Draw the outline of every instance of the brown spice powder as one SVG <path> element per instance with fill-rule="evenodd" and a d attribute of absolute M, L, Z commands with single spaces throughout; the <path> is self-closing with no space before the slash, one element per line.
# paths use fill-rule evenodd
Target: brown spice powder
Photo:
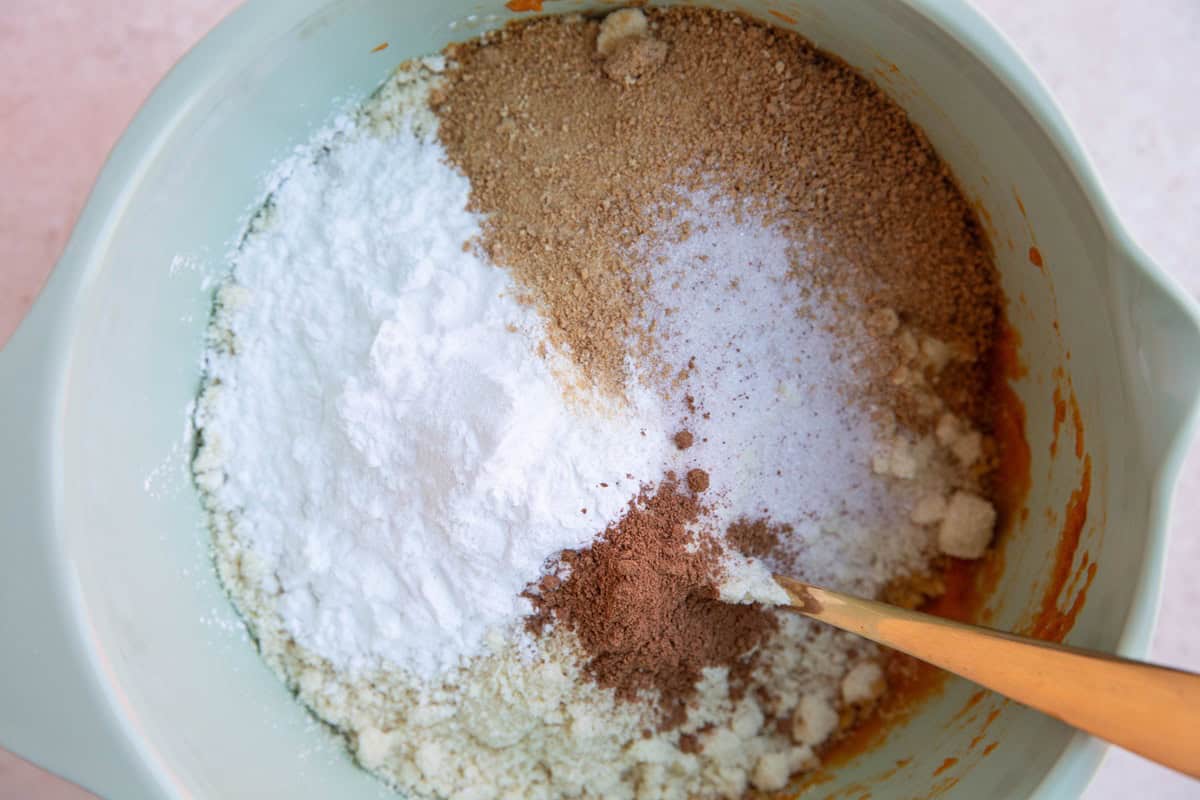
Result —
<path fill-rule="evenodd" d="M 763 559 L 774 572 L 790 572 L 794 565 L 794 555 L 790 553 L 786 545 L 794 532 L 793 526 L 786 524 L 773 524 L 766 519 L 751 520 L 741 519 L 729 525 L 726 532 L 726 541 L 741 554 L 749 558 Z"/>
<path fill-rule="evenodd" d="M 584 669 L 603 687 L 614 688 L 619 699 L 634 702 L 645 689 L 659 692 L 662 730 L 674 727 L 686 720 L 689 700 L 694 696 L 702 667 L 730 666 L 732 684 L 745 683 L 753 664 L 752 652 L 778 625 L 773 615 L 759 607 L 722 603 L 716 585 L 721 575 L 721 548 L 711 539 L 696 541 L 687 528 L 702 513 L 696 497 L 669 483 L 633 502 L 622 520 L 609 528 L 597 542 L 582 551 L 566 551 L 559 558 L 571 571 L 564 581 L 550 575 L 527 593 L 536 610 L 527 623 L 535 634 L 554 622 L 567 626 L 577 634 L 588 656 Z"/>
<path fill-rule="evenodd" d="M 986 430 L 986 369 L 999 305 L 997 278 L 975 216 L 925 138 L 878 88 L 797 35 L 738 15 L 701 9 L 673 8 L 646 11 L 663 62 L 631 82 L 611 80 L 596 49 L 597 22 L 576 17 L 541 19 L 515 25 L 446 51 L 456 65 L 434 106 L 441 119 L 440 136 L 451 159 L 472 181 L 472 208 L 488 214 L 482 245 L 494 261 L 509 268 L 549 318 L 551 341 L 566 348 L 597 385 L 619 393 L 625 382 L 624 365 L 644 294 L 645 270 L 631 259 L 634 244 L 660 226 L 690 191 L 715 185 L 728 197 L 758 204 L 755 213 L 786 225 L 808 254 L 797 266 L 825 300 L 864 316 L 869 309 L 895 309 L 903 322 L 964 350 L 971 357 L 947 366 L 934 388 L 952 409 Z M 883 338 L 863 368 L 863 396 L 885 398 L 907 424 L 923 431 L 930 422 L 910 409 L 888 377 L 897 360 L 894 343 Z"/>
<path fill-rule="evenodd" d="M 686 474 L 686 481 L 688 486 L 692 492 L 697 493 L 704 492 L 709 488 L 710 480 L 708 473 L 704 470 L 698 469 L 690 469 Z"/>

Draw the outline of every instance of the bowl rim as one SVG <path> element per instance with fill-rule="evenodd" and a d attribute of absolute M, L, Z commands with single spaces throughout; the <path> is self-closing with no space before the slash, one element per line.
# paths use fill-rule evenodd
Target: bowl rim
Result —
<path fill-rule="evenodd" d="M 61 256 L 30 311 L 0 353 L 0 384 L 25 388 L 0 395 L 0 445 L 15 456 L 0 466 L 0 500 L 13 511 L 0 545 L 0 586 L 23 587 L 20 603 L 5 604 L 10 608 L 43 607 L 38 626 L 13 614 L 0 615 L 0 640 L 22 643 L 29 656 L 4 666 L 0 690 L 0 709 L 42 710 L 41 705 L 61 711 L 53 723 L 35 725 L 29 717 L 0 714 L 0 741 L 15 752 L 100 793 L 131 797 L 187 796 L 167 764 L 131 721 L 133 714 L 108 679 L 109 670 L 92 639 L 82 591 L 72 569 L 61 531 L 62 420 L 79 308 L 124 211 L 150 163 L 192 103 L 261 43 L 324 7 L 326 0 L 250 0 L 229 14 L 184 55 L 155 88 L 112 149 L 86 201 Z M 972 5 L 934 0 L 898 0 L 968 50 L 1023 106 L 1072 175 L 1108 240 L 1107 247 L 1180 309 L 1200 337 L 1200 307 L 1135 244 L 1120 221 L 1074 131 L 1043 84 L 1001 31 Z M 1200 413 L 1200 398 L 1193 398 L 1152 470 L 1151 496 L 1142 567 L 1117 648 L 1118 654 L 1136 658 L 1147 654 L 1156 619 L 1165 559 L 1170 500 Z M 1031 797 L 1078 796 L 1096 771 L 1106 746 L 1077 732 Z M 88 732 L 95 756 L 82 766 L 64 755 L 54 732 L 67 723 Z M 73 705 L 63 706 L 62 682 L 74 680 L 79 688 Z M 46 656 L 59 657 L 55 681 L 46 681 Z M 39 691 L 29 685 L 35 675 L 52 685 Z"/>

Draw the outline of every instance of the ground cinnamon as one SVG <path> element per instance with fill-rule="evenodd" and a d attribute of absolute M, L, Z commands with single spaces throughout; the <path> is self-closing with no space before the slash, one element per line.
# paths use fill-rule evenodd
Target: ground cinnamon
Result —
<path fill-rule="evenodd" d="M 585 669 L 601 686 L 614 688 L 619 699 L 634 702 L 645 689 L 658 692 L 661 728 L 676 727 L 686 719 L 688 706 L 704 666 L 730 666 L 733 681 L 744 679 L 752 663 L 754 649 L 778 624 L 771 613 L 757 606 L 727 604 L 719 600 L 716 584 L 721 575 L 721 548 L 712 538 L 695 538 L 689 529 L 702 512 L 696 495 L 666 483 L 652 494 L 645 493 L 632 503 L 625 516 L 585 550 L 563 552 L 560 558 L 569 573 L 565 580 L 549 576 L 527 594 L 536 608 L 527 625 L 535 633 L 554 623 L 568 626 L 579 638 L 587 655 Z"/>

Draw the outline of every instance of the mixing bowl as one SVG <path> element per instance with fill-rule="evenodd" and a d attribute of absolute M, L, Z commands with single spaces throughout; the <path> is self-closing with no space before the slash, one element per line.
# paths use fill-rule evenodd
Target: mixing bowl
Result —
<path fill-rule="evenodd" d="M 258 659 L 211 569 L 205 520 L 189 475 L 188 407 L 197 390 L 211 291 L 273 165 L 338 110 L 363 97 L 399 62 L 517 17 L 498 3 L 373 0 L 255 0 L 222 23 L 164 79 L 112 153 L 50 283 L 0 358 L 0 502 L 6 510 L 0 553 L 0 744 L 107 796 L 125 798 L 242 797 L 357 798 L 390 796 L 382 786 L 360 771 Z M 1003 280 L 1024 373 L 1013 385 L 1026 410 L 1033 488 L 1003 550 L 1005 567 L 986 610 L 993 626 L 1027 631 L 1057 564 L 1072 577 L 1055 601 L 1065 608 L 1087 593 L 1066 641 L 1136 657 L 1146 654 L 1162 567 L 1166 510 L 1194 414 L 1200 333 L 1192 304 L 1129 242 L 1059 111 L 1007 43 L 971 8 L 932 0 L 741 2 L 739 8 L 782 26 L 793 26 L 876 81 L 921 125 L 981 211 Z M 805 796 L 1070 797 L 1081 791 L 1102 753 L 1101 745 L 1044 716 L 952 680 L 877 745 L 833 770 Z M 1090 461 L 1090 490 L 1078 549 L 1060 541 L 1065 511 L 1074 492 L 1077 522 L 1084 471 Z M 547 1 L 554 12 L 585 10 L 588 5 Z"/>

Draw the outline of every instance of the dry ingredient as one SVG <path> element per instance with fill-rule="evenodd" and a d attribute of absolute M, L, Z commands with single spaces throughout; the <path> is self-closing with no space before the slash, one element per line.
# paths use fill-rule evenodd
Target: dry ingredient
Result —
<path fill-rule="evenodd" d="M 685 197 L 714 189 L 761 222 L 778 222 L 803 255 L 809 295 L 851 309 L 854 318 L 882 323 L 858 370 L 858 399 L 877 398 L 912 428 L 928 433 L 932 420 L 892 374 L 907 355 L 905 330 L 920 349 L 942 350 L 935 394 L 950 410 L 986 430 L 988 360 L 1000 305 L 997 277 L 975 216 L 925 138 L 878 88 L 794 34 L 738 15 L 678 7 L 647 12 L 646 33 L 668 47 L 659 69 L 630 86 L 606 77 L 597 44 L 601 24 L 578 16 L 553 17 L 507 28 L 446 50 L 453 65 L 433 103 L 441 122 L 439 138 L 472 185 L 472 207 L 486 214 L 484 247 L 495 262 L 508 268 L 544 308 L 552 340 L 568 344 L 575 360 L 603 386 L 626 386 L 630 336 L 648 292 L 637 254 L 647 249 L 646 233 L 663 229 Z M 683 240 L 687 225 L 673 232 Z"/>
<path fill-rule="evenodd" d="M 635 251 L 650 274 L 635 330 L 655 338 L 654 361 L 665 364 L 669 407 L 693 435 L 693 444 L 679 457 L 688 469 L 705 473 L 696 483 L 709 489 L 713 526 L 721 531 L 737 521 L 768 518 L 793 529 L 773 555 L 796 562 L 801 549 L 805 577 L 816 583 L 865 595 L 875 595 L 892 576 L 919 571 L 929 558 L 929 534 L 906 518 L 919 492 L 944 488 L 943 458 L 931 449 L 919 472 L 903 483 L 878 480 L 871 467 L 881 443 L 879 426 L 861 400 L 861 378 L 873 340 L 851 311 L 812 297 L 816 289 L 807 271 L 814 260 L 808 246 L 796 244 L 779 224 L 765 224 L 747 209 L 710 194 L 681 194 L 687 205 L 650 233 L 648 246 Z"/>
<path fill-rule="evenodd" d="M 445 164 L 440 146 L 404 131 L 385 140 L 347 130 L 327 155 L 297 167 L 274 194 L 269 225 L 249 238 L 237 257 L 233 283 L 222 291 L 218 323 L 230 345 L 208 358 L 209 388 L 200 409 L 204 446 L 195 471 L 219 512 L 235 515 L 230 532 L 272 594 L 287 631 L 300 644 L 350 671 L 386 663 L 428 678 L 481 651 L 488 631 L 512 626 L 531 610 L 520 592 L 538 577 L 548 554 L 589 543 L 597 529 L 614 520 L 643 483 L 659 478 L 666 443 L 640 434 L 652 422 L 610 402 L 587 416 L 571 411 L 555 373 L 571 372 L 568 360 L 537 354 L 543 325 L 535 311 L 517 304 L 511 278 L 461 247 L 479 231 L 475 216 L 465 210 L 468 183 Z"/>
<path fill-rule="evenodd" d="M 753 663 L 752 653 L 777 626 L 775 618 L 758 606 L 724 603 L 715 584 L 721 572 L 722 555 L 719 543 L 710 537 L 695 537 L 690 530 L 700 518 L 701 506 L 695 493 L 702 491 L 693 480 L 694 469 L 688 476 L 689 494 L 668 479 L 654 493 L 640 496 L 622 519 L 585 550 L 564 552 L 558 559 L 566 576 L 546 575 L 531 596 L 538 612 L 528 620 L 530 628 L 538 633 L 554 621 L 565 625 L 576 634 L 589 657 L 583 668 L 602 687 L 615 689 L 619 700 L 636 700 L 643 689 L 656 691 L 661 712 L 660 728 L 676 727 L 685 720 L 703 668 L 724 666 L 743 683 Z"/>
<path fill-rule="evenodd" d="M 888 687 L 874 646 L 764 606 L 781 598 L 767 570 L 786 572 L 839 589 L 915 603 L 939 590 L 937 558 L 979 558 L 992 537 L 990 409 L 984 388 L 1000 297 L 977 223 L 929 144 L 876 88 L 795 36 L 735 15 L 697 9 L 623 10 L 596 22 L 576 15 L 514 26 L 401 69 L 359 113 L 342 119 L 291 164 L 245 238 L 215 315 L 194 469 L 212 514 L 217 568 L 267 659 L 314 712 L 342 731 L 361 764 L 414 797 L 739 797 L 752 787 L 771 792 L 819 762 L 819 749 L 869 710 Z"/>

